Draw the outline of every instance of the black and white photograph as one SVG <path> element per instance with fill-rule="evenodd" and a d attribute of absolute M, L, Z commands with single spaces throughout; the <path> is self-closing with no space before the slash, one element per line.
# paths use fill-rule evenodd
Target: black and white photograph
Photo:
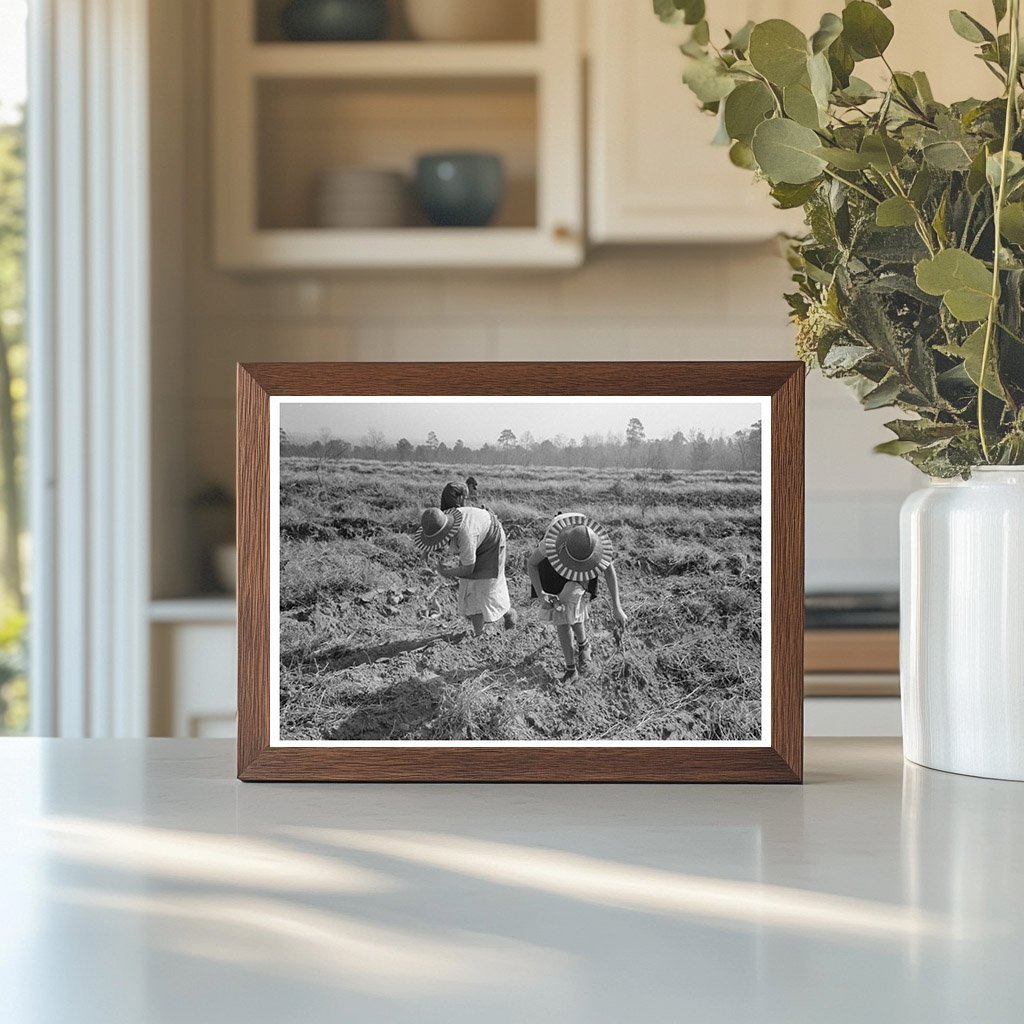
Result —
<path fill-rule="evenodd" d="M 271 713 L 272 744 L 617 744 L 764 745 L 770 736 L 770 601 L 769 400 L 755 397 L 588 398 L 344 397 L 275 397 L 271 402 Z"/>

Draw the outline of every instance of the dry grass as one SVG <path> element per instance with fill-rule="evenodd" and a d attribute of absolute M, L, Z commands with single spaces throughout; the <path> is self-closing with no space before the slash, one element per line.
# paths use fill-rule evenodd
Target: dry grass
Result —
<path fill-rule="evenodd" d="M 501 517 L 509 537 L 508 578 L 521 626 L 508 634 L 492 626 L 480 642 L 469 638 L 456 614 L 453 587 L 443 585 L 416 552 L 411 539 L 421 508 L 435 503 L 444 483 L 473 472 L 475 467 L 361 462 L 338 463 L 325 473 L 322 490 L 309 460 L 287 457 L 282 464 L 281 551 L 281 735 L 288 739 L 493 739 L 520 740 L 751 739 L 760 736 L 760 483 L 755 473 L 646 474 L 620 469 L 593 470 L 497 467 L 474 473 L 485 482 L 484 502 Z M 630 626 L 620 645 L 613 637 L 606 591 L 592 608 L 591 629 L 597 655 L 592 670 L 571 686 L 560 685 L 561 657 L 553 629 L 537 621 L 526 600 L 530 586 L 522 563 L 554 513 L 570 509 L 585 510 L 605 523 L 617 543 L 617 570 Z"/>

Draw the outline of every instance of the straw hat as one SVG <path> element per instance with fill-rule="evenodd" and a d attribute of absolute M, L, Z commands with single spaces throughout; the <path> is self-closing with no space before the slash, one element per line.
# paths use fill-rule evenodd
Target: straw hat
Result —
<path fill-rule="evenodd" d="M 612 543 L 603 527 L 586 515 L 579 513 L 566 513 L 555 517 L 544 536 L 543 545 L 549 562 L 560 576 L 576 582 L 584 582 L 594 579 L 610 565 L 614 557 Z"/>
<path fill-rule="evenodd" d="M 422 514 L 420 527 L 415 536 L 415 542 L 418 548 L 425 551 L 435 550 L 445 544 L 460 528 L 462 519 L 462 513 L 460 509 L 454 509 L 449 512 L 444 512 L 438 508 L 428 508 Z"/>

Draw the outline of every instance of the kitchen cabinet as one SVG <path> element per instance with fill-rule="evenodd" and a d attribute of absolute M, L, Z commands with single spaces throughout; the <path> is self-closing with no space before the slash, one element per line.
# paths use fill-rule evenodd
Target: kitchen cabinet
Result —
<path fill-rule="evenodd" d="M 750 241 L 802 228 L 801 212 L 775 210 L 764 185 L 730 163 L 725 148 L 709 145 L 716 129 L 715 120 L 701 113 L 681 78 L 684 62 L 677 48 L 690 29 L 660 24 L 649 3 L 618 0 L 588 0 L 588 154 L 589 232 L 592 243 Z M 901 0 L 886 11 L 896 25 L 895 37 L 888 56 L 894 67 L 928 71 L 937 98 L 944 101 L 995 94 L 998 84 L 973 56 L 971 45 L 953 34 L 945 9 L 925 0 Z M 820 0 L 708 0 L 708 16 L 714 36 L 752 20 L 780 17 L 791 21 L 810 34 L 824 11 L 843 7 Z M 987 23 L 993 19 L 989 0 L 972 0 L 958 5 Z M 877 82 L 886 76 L 884 65 L 876 61 L 859 64 L 857 74 Z"/>
<path fill-rule="evenodd" d="M 236 613 L 234 600 L 227 596 L 154 601 L 150 607 L 152 676 L 151 683 L 151 735 L 185 738 L 222 738 L 235 736 L 236 704 Z"/>
<path fill-rule="evenodd" d="M 684 63 L 677 46 L 689 35 L 688 27 L 663 25 L 653 14 L 649 3 L 625 3 L 620 0 L 589 0 L 588 104 L 589 232 L 593 243 L 744 241 L 766 239 L 783 231 L 800 229 L 799 212 L 774 210 L 765 184 L 754 182 L 750 173 L 730 164 L 727 149 L 709 144 L 716 131 L 715 120 L 700 112 L 692 95 L 680 80 Z M 738 28 L 748 20 L 776 17 L 817 24 L 817 15 L 805 15 L 821 8 L 821 0 L 745 0 L 716 5 L 712 0 L 708 5 L 713 32 L 720 34 L 724 27 Z"/>
<path fill-rule="evenodd" d="M 564 0 L 518 0 L 535 6 L 533 38 L 483 42 L 422 42 L 404 35 L 373 42 L 291 42 L 280 37 L 274 0 L 219 0 L 211 5 L 213 110 L 212 115 L 214 251 L 218 266 L 232 270 L 369 267 L 550 267 L 578 265 L 583 257 L 582 71 L 578 4 Z M 506 181 L 505 197 L 494 224 L 481 228 L 430 227 L 409 194 L 404 226 L 347 228 L 323 227 L 316 214 L 314 196 L 325 175 L 341 167 L 400 172 L 410 185 L 417 157 L 424 152 L 489 151 L 502 157 Z"/>

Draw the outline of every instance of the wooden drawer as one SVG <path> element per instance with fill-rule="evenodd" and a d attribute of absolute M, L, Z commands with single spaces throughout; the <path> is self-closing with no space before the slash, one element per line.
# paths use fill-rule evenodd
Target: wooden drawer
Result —
<path fill-rule="evenodd" d="M 899 674 L 899 635 L 897 630 L 881 629 L 836 629 L 832 630 L 809 630 L 805 632 L 805 653 L 804 657 L 805 673 Z"/>

